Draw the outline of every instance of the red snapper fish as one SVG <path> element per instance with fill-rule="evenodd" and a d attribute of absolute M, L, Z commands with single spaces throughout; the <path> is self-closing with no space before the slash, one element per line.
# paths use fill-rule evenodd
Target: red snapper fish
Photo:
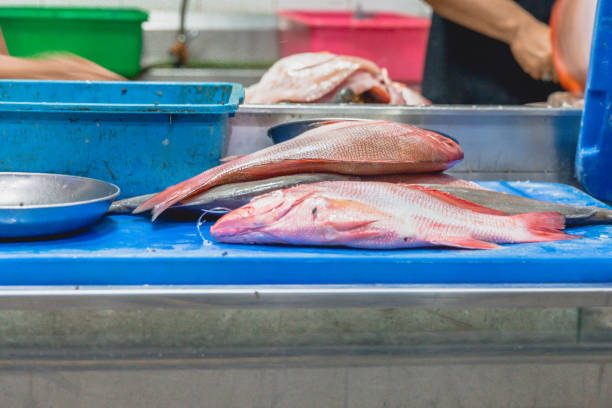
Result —
<path fill-rule="evenodd" d="M 262 179 L 283 175 L 312 172 L 322 172 L 352 175 L 374 175 L 404 173 L 421 173 L 442 171 L 454 165 L 463 158 L 463 152 L 459 145 L 451 139 L 437 133 L 409 125 L 386 121 L 353 120 L 334 122 L 311 129 L 294 138 L 250 154 L 238 157 L 164 190 L 142 204 L 133 213 L 137 213 L 152 210 L 153 221 L 164 211 L 175 203 L 187 200 L 191 197 L 218 185 Z"/>
<path fill-rule="evenodd" d="M 380 182 L 346 181 L 334 181 L 298 186 L 293 188 L 275 191 L 255 198 L 248 204 L 223 216 L 211 228 L 212 237 L 220 242 L 238 243 L 343 246 L 362 248 L 383 249 L 440 246 L 474 249 L 494 249 L 499 247 L 496 243 L 542 242 L 579 238 L 560 231 L 564 226 L 564 216 L 553 212 L 529 213 L 510 216 L 503 212 L 484 207 L 442 192 L 424 187 Z"/>
<path fill-rule="evenodd" d="M 402 84 L 392 81 L 385 70 L 368 60 L 351 56 L 336 55 L 326 52 L 296 54 L 280 59 L 262 76 L 260 82 L 246 89 L 245 103 L 260 104 L 272 104 L 282 102 L 313 103 L 350 102 L 358 100 L 363 102 L 402 105 L 417 105 L 430 104 L 431 102 Z M 345 96 L 348 89 L 349 97 Z"/>

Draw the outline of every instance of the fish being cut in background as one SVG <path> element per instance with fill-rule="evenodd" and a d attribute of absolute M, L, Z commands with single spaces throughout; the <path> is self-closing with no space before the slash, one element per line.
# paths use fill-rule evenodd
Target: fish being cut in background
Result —
<path fill-rule="evenodd" d="M 418 105 L 431 104 L 428 100 L 404 85 L 390 80 L 386 70 L 380 68 L 373 62 L 357 57 L 337 55 L 326 52 L 296 54 L 280 59 L 266 72 L 258 83 L 245 90 L 245 103 L 262 104 L 270 104 L 282 102 L 315 103 L 346 102 L 359 102 L 401 105 Z"/>
<path fill-rule="evenodd" d="M 135 213 L 152 210 L 152 220 L 156 219 L 161 213 L 174 204 L 187 199 L 195 194 L 223 184 L 269 178 L 275 176 L 309 172 L 327 172 L 351 175 L 372 175 L 406 173 L 419 173 L 441 171 L 451 167 L 463 158 L 463 152 L 459 145 L 451 139 L 434 132 L 425 130 L 409 125 L 385 121 L 358 121 L 352 120 L 334 122 L 314 128 L 294 138 L 247 155 L 242 156 L 213 168 L 167 189 L 148 200 L 136 209 Z"/>
<path fill-rule="evenodd" d="M 444 246 L 475 249 L 498 249 L 498 243 L 538 242 L 564 240 L 579 238 L 560 231 L 564 228 L 564 219 L 562 215 L 552 212 L 531 213 L 509 216 L 502 212 L 484 207 L 439 191 L 422 187 L 380 182 L 338 181 L 303 185 L 258 196 L 248 204 L 222 217 L 211 228 L 211 236 L 220 242 L 238 243 L 309 245 L 342 246 L 386 249 L 431 246 Z"/>

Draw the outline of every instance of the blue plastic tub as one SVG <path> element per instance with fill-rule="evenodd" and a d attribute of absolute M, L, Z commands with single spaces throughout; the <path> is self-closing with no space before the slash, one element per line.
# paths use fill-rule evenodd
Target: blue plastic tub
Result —
<path fill-rule="evenodd" d="M 59 173 L 90 177 L 109 181 L 119 186 L 123 197 L 155 192 L 199 173 L 217 164 L 222 154 L 227 133 L 229 117 L 234 114 L 243 98 L 243 90 L 240 84 L 218 83 L 80 82 L 66 81 L 14 81 L 0 80 L 0 171 L 18 171 Z"/>
<path fill-rule="evenodd" d="M 612 201 L 612 1 L 599 0 L 595 21 L 585 97 L 585 104 L 576 156 L 576 175 L 582 186 L 592 195 L 602 200 Z"/>

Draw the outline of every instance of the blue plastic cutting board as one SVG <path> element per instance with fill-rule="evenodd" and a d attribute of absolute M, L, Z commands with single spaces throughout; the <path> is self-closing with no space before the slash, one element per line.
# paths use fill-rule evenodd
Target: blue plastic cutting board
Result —
<path fill-rule="evenodd" d="M 202 242 L 194 222 L 158 222 L 151 224 L 148 219 L 131 216 L 111 216 L 102 220 L 86 232 L 57 240 L 26 242 L 0 242 L 0 285 L 67 285 L 200 284 L 339 284 L 462 283 L 541 283 L 612 282 L 612 225 L 587 226 L 568 229 L 570 233 L 584 235 L 584 239 L 556 242 L 505 245 L 499 250 L 465 250 L 437 248 L 394 250 L 360 250 L 344 248 L 320 248 L 215 244 L 208 234 L 209 223 L 201 228 L 207 243 Z M 561 184 L 514 182 L 485 182 L 484 187 L 540 199 L 580 205 L 604 205 L 575 188 Z"/>

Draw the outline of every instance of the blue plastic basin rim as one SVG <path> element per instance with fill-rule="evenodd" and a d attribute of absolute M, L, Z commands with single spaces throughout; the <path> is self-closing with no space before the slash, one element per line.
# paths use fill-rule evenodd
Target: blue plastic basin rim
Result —
<path fill-rule="evenodd" d="M 175 86 L 179 85 L 198 86 L 214 85 L 231 87 L 231 92 L 225 103 L 217 103 L 213 104 L 197 103 L 192 104 L 188 103 L 181 104 L 163 103 L 103 103 L 71 102 L 9 101 L 0 101 L 0 112 L 75 112 L 82 113 L 86 112 L 101 113 L 153 113 L 176 114 L 226 114 L 235 112 L 244 99 L 244 89 L 242 84 L 222 82 L 209 83 L 187 82 L 124 82 L 110 81 L 106 82 L 92 81 L 48 81 L 26 80 L 0 80 L 0 85 L 11 87 L 26 83 L 36 83 L 41 85 L 52 84 L 56 86 L 81 84 L 94 85 L 123 85 L 133 87 L 162 86 Z"/>
<path fill-rule="evenodd" d="M 238 104 L 201 104 L 197 105 L 175 104 L 124 104 L 84 103 L 62 103 L 42 102 L 38 103 L 26 102 L 0 102 L 0 112 L 13 112 L 17 111 L 24 112 L 87 112 L 114 113 L 157 113 L 180 114 L 219 114 L 235 112 L 238 108 Z"/>

